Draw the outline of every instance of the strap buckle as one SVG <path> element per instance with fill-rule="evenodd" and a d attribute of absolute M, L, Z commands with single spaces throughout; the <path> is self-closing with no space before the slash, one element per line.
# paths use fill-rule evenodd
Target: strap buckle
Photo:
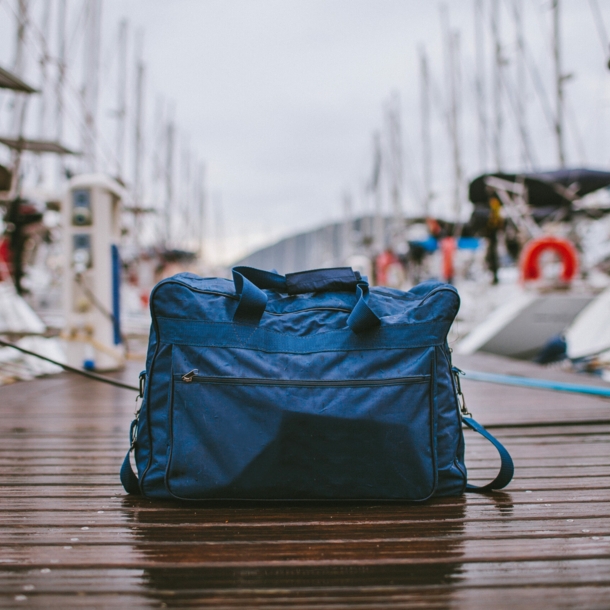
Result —
<path fill-rule="evenodd" d="M 456 387 L 456 391 L 460 408 L 460 412 L 462 417 L 472 417 L 466 405 L 465 397 L 463 393 L 461 388 L 460 375 L 465 375 L 464 371 L 454 366 L 452 370 L 454 376 Z"/>
<path fill-rule="evenodd" d="M 130 432 L 130 452 L 134 449 L 137 441 L 137 427 L 138 421 L 139 420 L 135 419 L 132 422 Z"/>
<path fill-rule="evenodd" d="M 144 392 L 146 376 L 146 371 L 142 371 L 139 376 L 139 398 L 143 398 L 144 396 Z"/>

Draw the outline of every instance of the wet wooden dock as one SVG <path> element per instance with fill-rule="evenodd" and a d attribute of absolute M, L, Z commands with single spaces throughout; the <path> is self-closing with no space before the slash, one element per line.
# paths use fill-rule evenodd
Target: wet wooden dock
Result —
<path fill-rule="evenodd" d="M 422 505 L 266 505 L 198 507 L 153 502 L 124 495 L 117 473 L 127 445 L 127 428 L 136 402 L 129 392 L 65 374 L 0 388 L 0 607 L 79 608 L 402 608 L 600 608 L 610 608 L 610 401 L 600 398 L 463 381 L 469 405 L 479 422 L 490 424 L 514 456 L 517 476 L 506 492 L 435 500 Z M 493 358 L 456 358 L 458 367 L 568 380 L 563 373 Z M 499 460 L 486 441 L 468 433 L 468 467 L 473 482 L 491 480 Z M 578 376 L 570 381 L 588 382 Z"/>

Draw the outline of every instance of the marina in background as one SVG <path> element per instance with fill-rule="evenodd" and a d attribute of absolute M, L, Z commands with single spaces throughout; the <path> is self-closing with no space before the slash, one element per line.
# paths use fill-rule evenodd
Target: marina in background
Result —
<path fill-rule="evenodd" d="M 442 4 L 386 0 L 321 3 L 261 0 L 169 3 L 104 0 L 0 0 L 0 336 L 1 346 L 0 603 L 10 607 L 400 608 L 606 608 L 610 597 L 610 415 L 610 133 L 607 106 L 610 99 L 610 12 L 602 1 L 476 0 Z M 422 504 L 384 502 L 195 504 L 151 500 L 123 493 L 118 475 L 134 410 L 135 380 L 143 367 L 150 326 L 149 297 L 158 280 L 182 272 L 228 277 L 234 264 L 287 273 L 313 268 L 350 266 L 383 291 L 406 290 L 433 277 L 457 286 L 462 304 L 449 339 L 470 409 L 514 455 L 516 477 L 505 491 L 430 499 Z M 466 431 L 468 482 L 485 483 L 498 472 L 494 450 Z M 220 96 L 222 109 L 201 129 L 177 109 L 202 74 L 208 75 L 196 100 L 206 115 L 208 97 Z M 254 119 L 278 115 L 275 104 L 302 106 L 323 125 L 318 133 L 294 116 L 259 136 Z M 408 44 L 415 58 L 406 86 L 371 49 L 398 45 Z M 180 94 L 155 76 L 160 55 L 167 54 L 172 72 L 196 56 Z M 598 69 L 579 65 L 597 84 L 566 68 L 575 49 L 596 49 Z M 361 142 L 359 170 L 330 163 L 330 150 L 348 155 Z M 150 36 L 132 16 L 138 12 L 168 27 Z M 236 83 L 226 81 L 220 58 L 234 50 Z M 334 149 L 351 119 L 362 136 Z M 325 85 L 310 97 L 309 64 Z M 354 65 L 358 74 L 356 90 L 346 85 Z M 257 53 L 276 38 L 280 43 L 257 60 Z M 287 141 L 291 148 L 269 156 L 269 149 Z M 376 101 L 365 114 L 364 88 Z M 417 41 L 404 34 L 408 26 L 422 31 Z M 346 56 L 328 57 L 329 41 Z M 273 97 L 284 78 L 289 95 Z M 407 58 L 399 55 L 397 72 L 406 72 Z M 274 172 L 258 172 L 268 156 Z M 315 159 L 301 174 L 288 161 L 304 165 Z M 336 62 L 340 78 L 324 69 Z M 100 382 L 99 371 L 120 387 Z M 347 50 L 346 31 L 357 41 Z M 424 18 L 434 13 L 434 31 Z M 585 155 L 589 141 L 598 153 Z"/>
<path fill-rule="evenodd" d="M 433 276 L 458 285 L 464 305 L 451 339 L 459 351 L 470 354 L 479 350 L 528 359 L 538 359 L 605 374 L 608 354 L 596 346 L 572 348 L 566 341 L 573 321 L 609 285 L 610 173 L 599 169 L 567 168 L 567 124 L 566 99 L 561 2 L 555 1 L 546 9 L 551 33 L 548 46 L 555 77 L 542 80 L 526 29 L 536 10 L 519 3 L 473 1 L 474 61 L 468 68 L 474 76 L 479 170 L 496 167 L 467 182 L 464 161 L 465 84 L 461 42 L 464 33 L 452 26 L 449 7 L 440 4 L 440 36 L 445 52 L 443 85 L 423 46 L 418 47 L 421 175 L 416 176 L 409 153 L 402 101 L 397 91 L 390 94 L 383 107 L 383 125 L 373 136 L 371 167 L 362 192 L 371 212 L 358 215 L 350 190 L 343 195 L 343 220 L 279 240 L 240 259 L 237 263 L 286 272 L 329 266 L 353 266 L 376 284 L 404 289 Z M 205 165 L 189 145 L 179 150 L 176 122 L 169 102 L 158 116 L 151 134 L 146 115 L 147 84 L 142 31 L 122 19 L 110 44 L 102 33 L 102 0 L 81 0 L 78 9 L 64 0 L 40 5 L 34 1 L 16 0 L 2 7 L 15 23 L 13 67 L 0 72 L 4 98 L 12 101 L 6 133 L 0 135 L 8 160 L 1 170 L 4 236 L 0 248 L 0 275 L 22 299 L 2 312 L 8 332 L 16 309 L 33 308 L 38 317 L 23 333 L 44 336 L 74 366 L 103 370 L 122 366 L 129 355 L 129 337 L 137 343 L 148 333 L 147 295 L 158 280 L 181 270 L 225 276 L 228 267 L 219 266 L 225 213 L 217 200 L 212 220 Z M 542 108 L 555 143 L 557 170 L 541 171 L 528 120 L 534 102 Z M 444 148 L 451 154 L 451 196 L 442 203 L 435 192 L 434 170 L 439 154 L 435 115 L 446 125 Z M 114 143 L 102 131 L 102 87 L 113 87 Z M 520 149 L 522 171 L 507 173 L 504 160 L 507 143 Z M 589 5 L 603 47 L 608 35 L 597 3 Z M 588 336 L 598 336 L 593 315 L 578 318 L 580 327 L 588 320 Z M 416 184 L 419 194 L 415 212 L 404 205 Z M 508 44 L 501 20 L 510 18 L 513 42 Z M 81 52 L 67 43 L 82 34 Z M 110 48 L 114 59 L 105 65 L 101 56 Z M 82 87 L 75 91 L 77 69 L 82 73 Z M 10 368 L 16 355 L 3 350 Z M 38 58 L 36 74 L 31 59 Z"/>

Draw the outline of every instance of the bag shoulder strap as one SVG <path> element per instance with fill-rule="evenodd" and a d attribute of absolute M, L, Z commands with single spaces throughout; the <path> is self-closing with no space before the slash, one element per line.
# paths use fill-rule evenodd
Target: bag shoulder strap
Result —
<path fill-rule="evenodd" d="M 483 486 L 478 486 L 467 483 L 466 491 L 478 493 L 501 489 L 507 486 L 513 478 L 514 472 L 514 466 L 513 461 L 509 453 L 501 443 L 480 424 L 470 417 L 463 416 L 462 420 L 467 427 L 480 434 L 492 443 L 499 453 L 501 461 L 501 465 L 499 473 L 493 481 Z"/>

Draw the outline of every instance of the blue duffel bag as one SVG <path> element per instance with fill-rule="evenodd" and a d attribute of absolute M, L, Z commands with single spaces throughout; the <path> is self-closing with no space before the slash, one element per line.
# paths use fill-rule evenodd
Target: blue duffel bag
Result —
<path fill-rule="evenodd" d="M 349 268 L 324 269 L 283 275 L 246 267 L 233 268 L 233 281 L 184 273 L 159 282 L 151 294 L 152 327 L 145 372 L 141 375 L 142 404 L 129 433 L 138 473 L 133 473 L 128 452 L 120 476 L 127 492 L 153 498 L 188 500 L 425 500 L 434 496 L 456 496 L 468 489 L 483 491 L 503 488 L 512 479 L 513 465 L 508 452 L 461 408 L 458 372 L 452 365 L 446 337 L 460 305 L 455 287 L 429 280 L 406 292 L 383 287 L 368 288 L 367 280 Z M 468 485 L 464 456 L 463 423 L 484 435 L 499 449 L 502 465 L 496 480 L 481 488 Z"/>

